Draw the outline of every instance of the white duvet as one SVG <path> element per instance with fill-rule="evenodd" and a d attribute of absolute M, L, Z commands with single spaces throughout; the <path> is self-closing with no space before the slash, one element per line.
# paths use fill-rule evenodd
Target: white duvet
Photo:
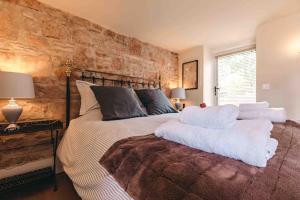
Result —
<path fill-rule="evenodd" d="M 156 128 L 167 121 L 178 118 L 178 114 L 168 114 L 122 120 L 110 121 L 100 121 L 100 115 L 99 110 L 94 110 L 87 114 L 71 121 L 70 125 L 61 142 L 58 149 L 58 156 L 63 165 L 64 170 L 72 180 L 76 190 L 83 200 L 127 200 L 132 198 L 122 189 L 108 172 L 99 164 L 99 160 L 112 144 L 121 139 L 133 136 L 145 135 L 153 133 Z"/>

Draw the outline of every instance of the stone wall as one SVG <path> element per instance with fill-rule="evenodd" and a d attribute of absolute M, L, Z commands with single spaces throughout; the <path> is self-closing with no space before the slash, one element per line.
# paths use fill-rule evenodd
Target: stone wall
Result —
<path fill-rule="evenodd" d="M 34 81 L 36 94 L 36 98 L 31 100 L 20 100 L 17 102 L 25 108 L 21 119 L 31 119 L 48 118 L 65 119 L 65 69 L 63 66 L 67 59 L 73 60 L 75 66 L 77 67 L 127 75 L 149 78 L 155 78 L 159 72 L 162 76 L 162 83 L 166 88 L 177 86 L 178 78 L 178 58 L 177 54 L 161 48 L 140 41 L 134 38 L 127 37 L 116 33 L 83 19 L 50 7 L 34 0 L 0 0 L 0 71 L 11 71 L 32 74 Z M 73 118 L 78 113 L 79 99 L 74 83 L 72 89 L 73 99 L 72 104 Z M 40 147 L 39 148 L 39 156 L 31 155 L 36 159 L 46 156 L 40 153 L 43 150 L 49 154 L 49 149 Z M 0 151 L 0 163 L 2 159 L 9 160 L 3 153 L 1 157 L 2 148 Z M 7 101 L 1 100 L 0 107 L 7 103 Z M 27 140 L 36 145 L 34 138 Z M 29 148 L 25 141 L 23 149 Z M 5 120 L 0 113 L 0 121 Z M 10 162 L 5 162 L 8 166 L 13 164 Z M 21 157 L 26 155 L 21 153 Z M 16 151 L 15 155 L 19 155 Z"/>

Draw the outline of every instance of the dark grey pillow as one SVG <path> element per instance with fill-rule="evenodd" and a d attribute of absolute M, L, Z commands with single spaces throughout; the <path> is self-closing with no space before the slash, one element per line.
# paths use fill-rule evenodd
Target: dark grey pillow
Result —
<path fill-rule="evenodd" d="M 134 90 L 134 89 L 131 88 L 131 89 L 134 94 L 134 95 L 138 102 L 141 108 L 144 113 L 148 114 L 146 108 L 141 101 Z"/>
<path fill-rule="evenodd" d="M 167 98 L 160 89 L 143 89 L 139 90 L 135 90 L 135 91 L 139 98 L 146 108 L 149 115 L 155 115 L 167 113 L 177 113 L 177 112 Z"/>
<path fill-rule="evenodd" d="M 101 111 L 103 115 L 103 121 L 132 118 L 137 117 L 143 117 L 148 115 L 143 112 L 143 111 L 136 98 L 133 90 L 128 88 L 115 87 L 103 86 L 91 86 L 92 91 L 93 91 L 98 102 L 100 106 Z"/>

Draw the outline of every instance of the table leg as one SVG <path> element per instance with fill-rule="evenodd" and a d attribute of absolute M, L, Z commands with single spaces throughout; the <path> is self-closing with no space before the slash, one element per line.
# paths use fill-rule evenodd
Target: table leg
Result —
<path fill-rule="evenodd" d="M 54 187 L 54 189 L 52 190 L 57 191 L 56 173 L 56 153 L 58 142 L 59 132 L 60 131 L 56 130 L 55 134 L 55 138 L 54 136 L 52 141 L 54 142 L 52 143 L 53 149 L 53 162 L 52 173 L 53 173 L 52 175 Z"/>

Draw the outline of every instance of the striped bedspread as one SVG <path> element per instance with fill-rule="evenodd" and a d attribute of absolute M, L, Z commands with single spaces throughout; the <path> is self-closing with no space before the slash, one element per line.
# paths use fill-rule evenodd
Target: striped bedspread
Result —
<path fill-rule="evenodd" d="M 75 188 L 77 192 L 83 200 L 128 200 L 132 199 L 119 185 L 109 173 L 98 162 L 107 150 L 117 141 L 128 137 L 146 135 L 154 132 L 157 127 L 168 120 L 173 119 L 178 117 L 178 114 L 168 114 L 122 120 L 110 121 L 100 121 L 99 117 L 100 115 L 98 110 L 95 110 L 87 114 L 71 121 L 70 125 L 61 142 L 58 149 L 58 156 L 63 165 L 63 168 L 73 182 Z"/>

